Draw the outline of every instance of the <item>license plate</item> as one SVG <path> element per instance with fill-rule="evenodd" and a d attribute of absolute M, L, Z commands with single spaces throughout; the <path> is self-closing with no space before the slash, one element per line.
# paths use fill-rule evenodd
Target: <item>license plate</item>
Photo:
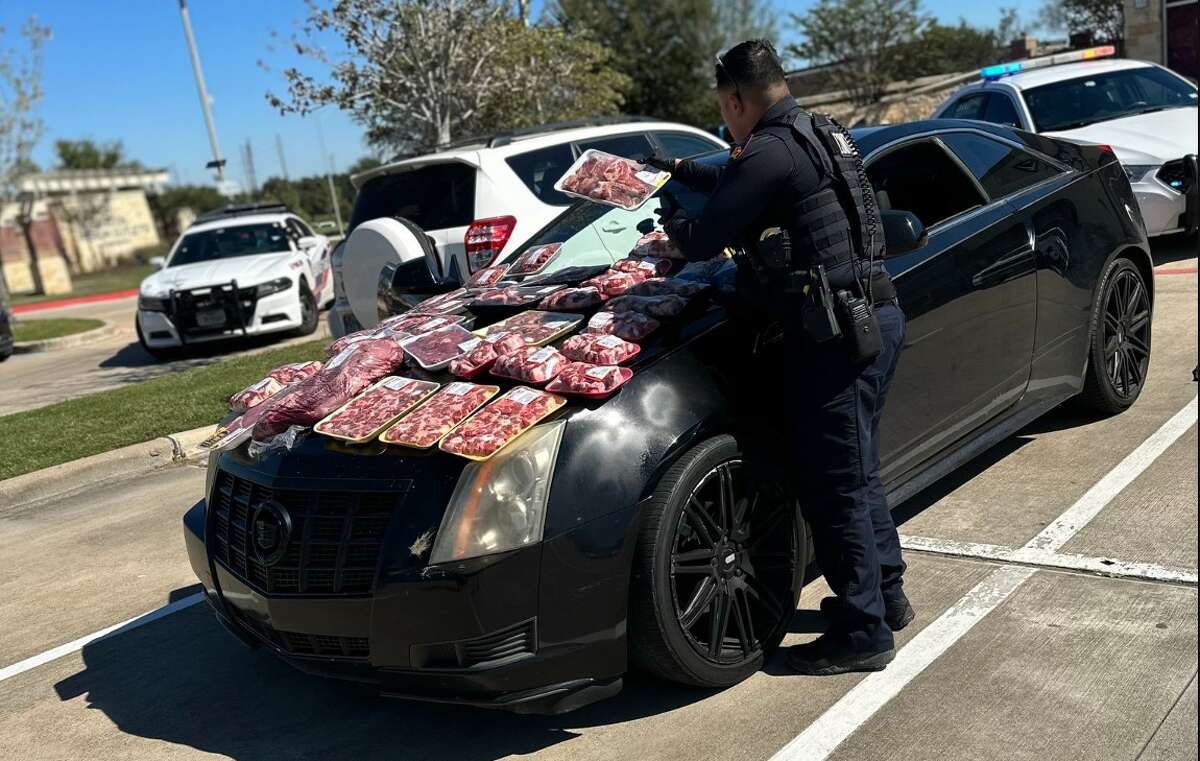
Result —
<path fill-rule="evenodd" d="M 226 323 L 226 315 L 224 310 L 221 309 L 207 310 L 196 312 L 196 322 L 198 327 L 209 328 L 221 326 Z"/>

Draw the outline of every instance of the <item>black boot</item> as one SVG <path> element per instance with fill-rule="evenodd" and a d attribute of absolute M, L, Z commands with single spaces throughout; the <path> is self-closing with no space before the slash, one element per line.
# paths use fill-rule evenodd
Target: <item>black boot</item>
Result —
<path fill-rule="evenodd" d="M 787 660 L 789 667 L 797 673 L 809 675 L 831 675 L 852 672 L 877 671 L 883 670 L 895 657 L 895 648 L 863 650 L 852 647 L 845 637 L 827 632 L 811 642 L 793 646 L 788 649 Z"/>
<path fill-rule="evenodd" d="M 893 632 L 900 631 L 915 619 L 915 612 L 909 601 L 902 591 L 897 596 L 890 599 L 885 598 L 885 622 Z M 830 596 L 822 599 L 820 603 L 820 611 L 827 618 L 834 620 L 840 616 L 842 604 L 841 599 L 835 596 Z"/>

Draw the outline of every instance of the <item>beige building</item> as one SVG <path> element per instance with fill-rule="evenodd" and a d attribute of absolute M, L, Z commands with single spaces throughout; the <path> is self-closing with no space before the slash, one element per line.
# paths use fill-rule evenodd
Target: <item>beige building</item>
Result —
<path fill-rule="evenodd" d="M 1200 2 L 1196 0 L 1124 0 L 1125 32 L 1125 57 L 1159 63 L 1195 81 L 1200 77 Z"/>

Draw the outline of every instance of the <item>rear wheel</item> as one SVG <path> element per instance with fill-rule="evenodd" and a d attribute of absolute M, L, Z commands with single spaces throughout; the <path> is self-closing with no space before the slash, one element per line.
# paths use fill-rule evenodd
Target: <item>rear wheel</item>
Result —
<path fill-rule="evenodd" d="M 696 686 L 723 687 L 738 683 L 758 670 L 785 635 L 801 591 L 808 550 L 806 530 L 795 502 L 768 499 L 751 489 L 734 438 L 724 435 L 708 440 L 684 455 L 663 477 L 642 518 L 630 600 L 631 657 L 636 665 L 667 679 Z"/>
<path fill-rule="evenodd" d="M 1149 292 L 1141 271 L 1129 259 L 1117 259 L 1109 265 L 1103 277 L 1097 300 L 1093 307 L 1092 332 L 1088 367 L 1084 389 L 1078 401 L 1086 408 L 1104 414 L 1114 414 L 1124 411 L 1136 401 L 1145 383 L 1151 352 L 1151 309 Z"/>

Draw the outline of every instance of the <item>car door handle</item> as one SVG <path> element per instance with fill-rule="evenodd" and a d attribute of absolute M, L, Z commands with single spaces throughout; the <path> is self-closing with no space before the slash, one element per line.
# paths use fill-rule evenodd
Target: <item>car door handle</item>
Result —
<path fill-rule="evenodd" d="M 600 228 L 602 231 L 608 233 L 616 233 L 623 232 L 627 226 L 616 222 L 610 222 Z"/>

